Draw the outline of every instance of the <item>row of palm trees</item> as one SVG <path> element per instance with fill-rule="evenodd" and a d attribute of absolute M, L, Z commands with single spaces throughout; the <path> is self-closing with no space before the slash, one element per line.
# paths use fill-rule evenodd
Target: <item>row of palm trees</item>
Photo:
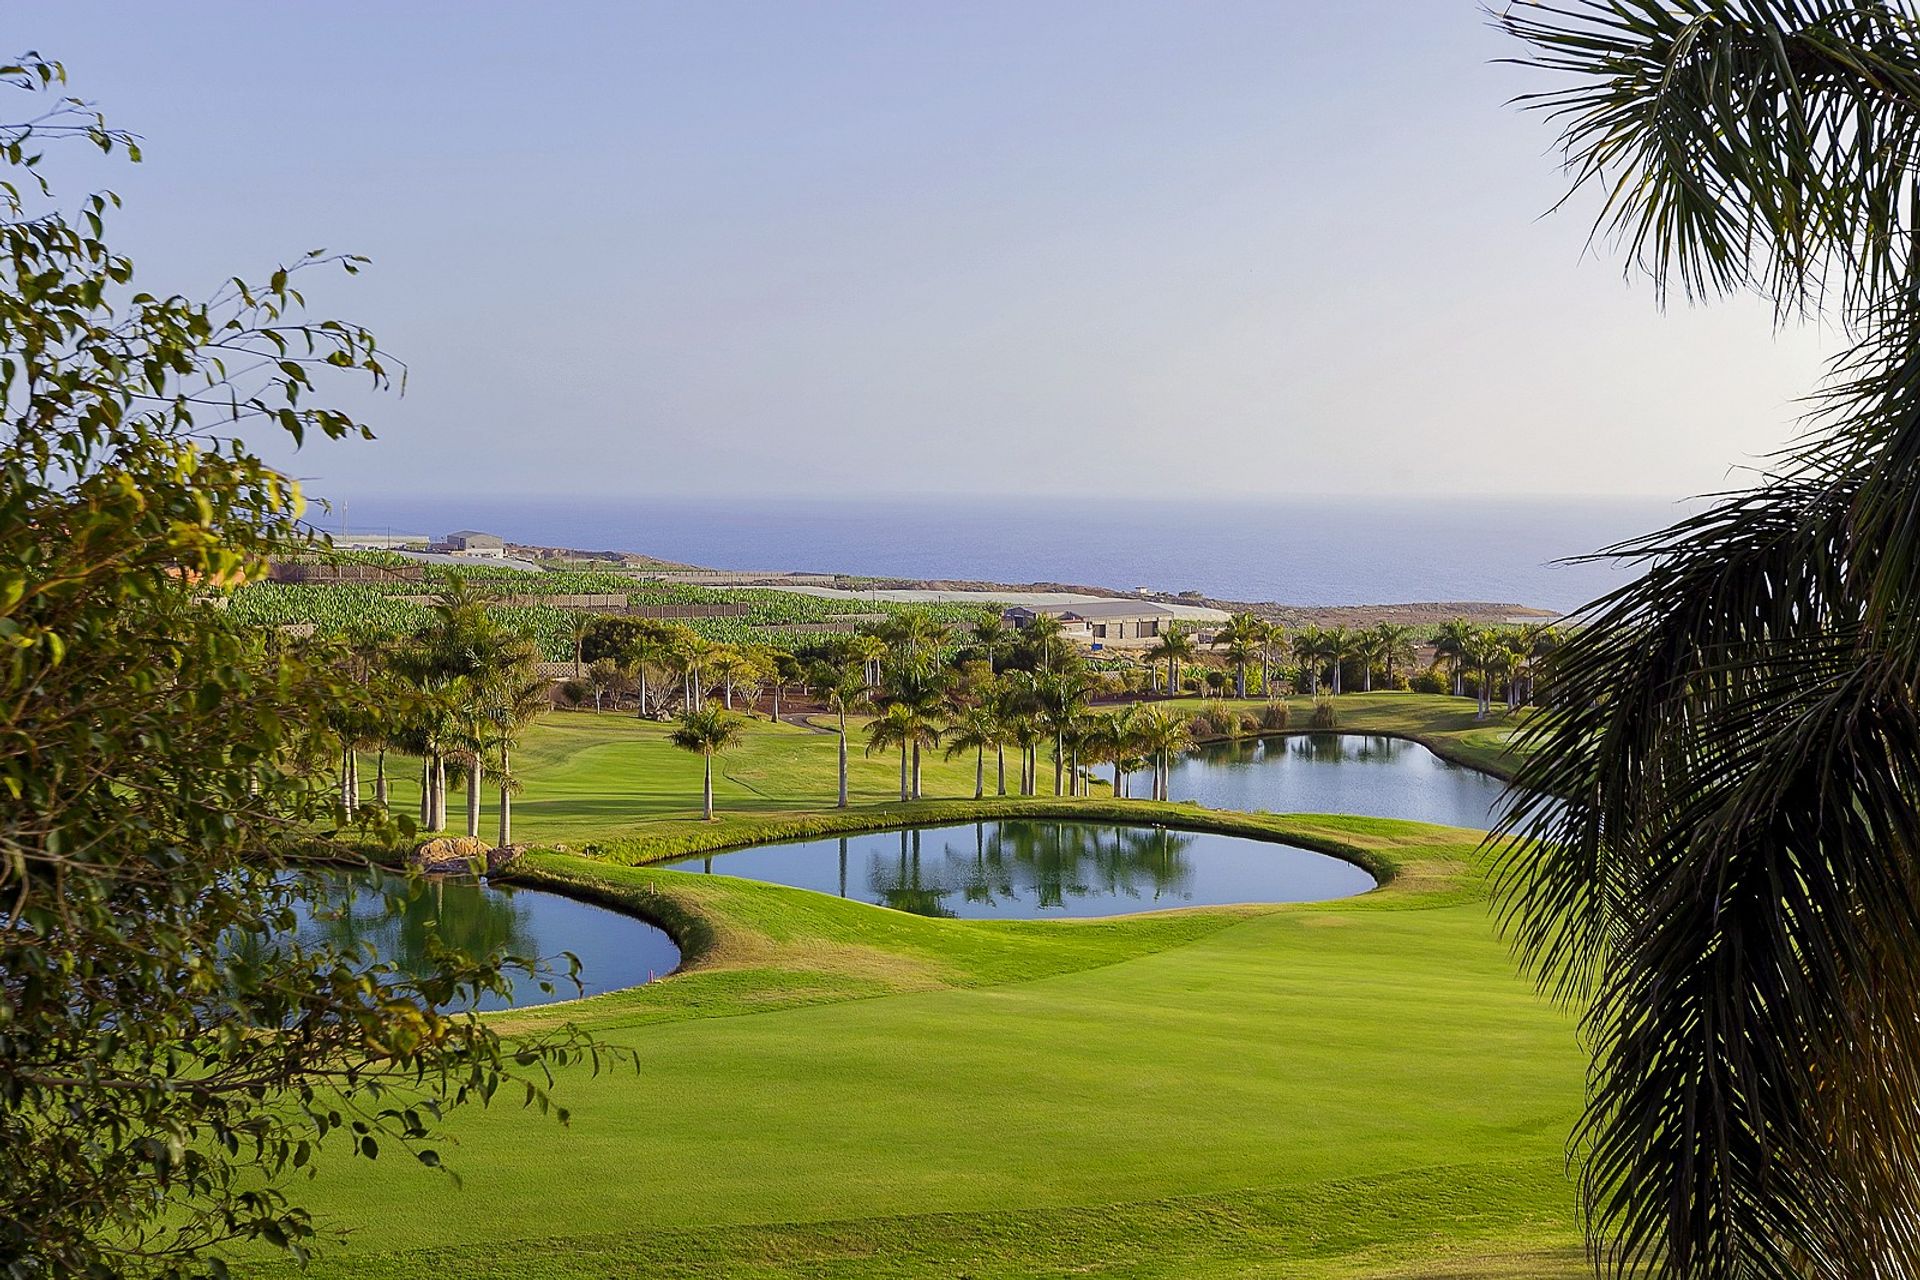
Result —
<path fill-rule="evenodd" d="M 1461 618 L 1441 625 L 1435 639 L 1435 668 L 1446 667 L 1451 675 L 1453 696 L 1465 696 L 1467 675 L 1475 674 L 1479 717 L 1489 715 L 1495 687 L 1503 687 L 1509 712 L 1533 699 L 1538 676 L 1547 658 L 1565 642 L 1561 630 L 1550 624 L 1533 624 L 1517 627 L 1476 627 Z"/>
<path fill-rule="evenodd" d="M 771 690 L 774 717 L 779 719 L 783 692 L 800 678 L 803 668 L 792 653 L 770 645 L 739 645 L 710 640 L 685 625 L 641 619 L 583 617 L 583 623 L 576 631 L 576 669 L 583 693 L 591 695 L 598 711 L 607 698 L 635 697 L 641 718 L 655 718 L 672 712 L 704 710 L 709 698 L 717 696 L 725 710 L 743 709 L 750 714 Z M 589 647 L 597 652 L 590 664 L 580 661 Z"/>
<path fill-rule="evenodd" d="M 350 820 L 365 806 L 358 760 L 364 750 L 376 754 L 371 804 L 385 810 L 389 802 L 388 752 L 418 757 L 421 769 L 418 827 L 428 832 L 446 829 L 450 768 L 465 774 L 467 836 L 478 838 L 483 783 L 494 781 L 499 789 L 498 845 L 512 843 L 512 796 L 519 788 L 512 769 L 512 754 L 525 727 L 550 704 L 547 681 L 538 673 L 539 646 L 529 637 L 500 623 L 487 609 L 486 600 L 454 577 L 435 600 L 427 622 L 412 634 L 398 637 L 370 630 L 348 634 L 341 653 L 341 662 L 355 681 L 371 691 L 366 705 L 381 708 L 376 714 L 344 710 L 329 712 L 329 720 L 341 741 L 340 802 Z"/>
<path fill-rule="evenodd" d="M 1191 742 L 1188 718 L 1169 709 L 1135 706 L 1104 714 L 1090 711 L 1090 699 L 1103 685 L 1051 619 L 1014 633 L 988 618 L 958 632 L 919 611 L 908 610 L 858 634 L 836 637 L 802 676 L 802 683 L 820 693 L 836 720 L 838 743 L 838 806 L 849 805 L 850 716 L 872 712 L 864 733 L 867 756 L 898 752 L 900 801 L 923 798 L 923 760 L 936 749 L 951 760 L 970 753 L 975 759 L 975 798 L 988 794 L 987 757 L 993 755 L 995 794 L 1009 795 L 1008 755 L 1016 757 L 1015 794 L 1039 795 L 1044 762 L 1051 759 L 1055 796 L 1083 796 L 1090 786 L 1084 766 L 1111 765 L 1116 796 L 1123 794 L 1128 773 L 1151 770 L 1155 798 L 1165 798 L 1170 761 Z M 673 744 L 704 758 L 703 811 L 712 819 L 712 759 L 737 739 L 744 721 L 722 708 L 690 707 L 680 715 Z"/>
<path fill-rule="evenodd" d="M 1371 692 L 1378 672 L 1387 687 L 1396 687 L 1398 676 L 1413 669 L 1418 655 L 1413 626 L 1384 622 L 1365 628 L 1305 626 L 1289 633 L 1279 624 L 1250 613 L 1235 614 L 1212 635 L 1209 646 L 1229 664 L 1236 698 L 1249 696 L 1251 672 L 1258 669 L 1258 692 L 1271 697 L 1276 688 L 1277 660 L 1284 656 L 1294 661 L 1293 682 L 1298 692 L 1315 696 L 1347 692 L 1348 673 L 1357 674 L 1362 692 Z M 1481 716 L 1488 714 L 1494 689 L 1504 687 L 1509 710 L 1531 699 L 1542 661 L 1564 641 L 1561 632 L 1549 623 L 1514 627 L 1478 627 L 1462 618 L 1441 625 L 1436 636 L 1434 667 L 1448 670 L 1455 696 L 1465 696 L 1468 676 L 1476 674 Z M 1182 690 L 1181 669 L 1201 662 L 1195 633 L 1175 626 L 1147 651 L 1150 693 L 1164 689 L 1175 694 Z M 1210 669 L 1202 680 L 1223 692 L 1225 674 Z"/>

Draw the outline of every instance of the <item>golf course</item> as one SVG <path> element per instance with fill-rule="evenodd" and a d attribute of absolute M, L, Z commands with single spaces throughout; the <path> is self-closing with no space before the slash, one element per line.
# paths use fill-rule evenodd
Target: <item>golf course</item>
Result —
<path fill-rule="evenodd" d="M 506 1097 L 454 1116 L 442 1177 L 395 1150 L 372 1162 L 332 1158 L 300 1190 L 324 1242 L 311 1273 L 325 1277 L 878 1276 L 1574 1276 L 1584 1269 L 1566 1148 L 1584 1082 L 1574 1018 L 1537 997 L 1496 934 L 1476 857 L 1479 832 L 1370 817 L 1216 813 L 1187 804 L 1106 798 L 973 799 L 974 761 L 928 759 L 925 800 L 899 803 L 892 760 L 852 751 L 849 808 L 835 809 L 836 736 L 816 728 L 759 721 L 715 761 L 715 823 L 700 820 L 701 759 L 672 747 L 663 725 L 585 711 L 550 713 L 531 727 L 521 748 L 517 833 L 531 845 L 512 878 L 636 913 L 667 927 L 686 953 L 682 971 L 664 981 L 577 1001 L 494 1015 L 508 1032 L 570 1021 L 636 1056 L 609 1074 L 563 1074 L 554 1090 L 570 1124 Z M 1327 903 L 1201 907 L 1083 920 L 965 920 L 924 917 L 813 892 L 650 865 L 673 855 L 803 835 L 1014 816 L 1154 824 L 1276 840 L 1349 859 L 1382 881 L 1374 891 Z M 1381 692 L 1339 698 L 1340 728 L 1413 737 L 1451 758 L 1493 764 L 1508 724 L 1476 720 L 1471 700 Z M 288 1263 L 251 1255 L 236 1259 L 242 1274 L 295 1275 Z"/>

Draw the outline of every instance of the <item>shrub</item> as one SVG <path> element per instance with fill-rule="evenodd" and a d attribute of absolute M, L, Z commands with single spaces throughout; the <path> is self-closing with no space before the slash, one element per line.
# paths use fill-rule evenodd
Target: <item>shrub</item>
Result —
<path fill-rule="evenodd" d="M 1449 677 L 1437 669 L 1416 672 L 1408 681 L 1408 686 L 1413 692 L 1436 694 L 1446 694 L 1452 692 Z"/>
<path fill-rule="evenodd" d="M 1256 736 L 1264 729 L 1263 717 L 1250 712 L 1243 712 L 1238 717 L 1238 736 Z"/>
<path fill-rule="evenodd" d="M 1337 727 L 1337 713 L 1331 697 L 1323 696 L 1316 700 L 1311 721 L 1311 727 L 1316 730 L 1331 730 Z"/>
<path fill-rule="evenodd" d="M 1288 727 L 1290 716 L 1289 707 L 1284 701 L 1272 700 L 1260 711 L 1259 726 L 1264 731 L 1283 731 Z"/>
<path fill-rule="evenodd" d="M 559 686 L 558 693 L 561 701 L 570 707 L 579 707 L 590 695 L 590 691 L 584 683 L 578 680 L 567 680 Z"/>

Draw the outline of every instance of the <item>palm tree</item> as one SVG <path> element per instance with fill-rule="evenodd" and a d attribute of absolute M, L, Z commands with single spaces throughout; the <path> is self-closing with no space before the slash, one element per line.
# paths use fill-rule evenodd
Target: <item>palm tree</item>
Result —
<path fill-rule="evenodd" d="M 1062 796 L 1066 761 L 1066 739 L 1068 728 L 1086 709 L 1087 682 L 1081 674 L 1073 672 L 1061 672 L 1044 675 L 1035 683 L 1034 688 L 1042 718 L 1054 740 L 1054 795 Z"/>
<path fill-rule="evenodd" d="M 667 627 L 645 626 L 634 632 L 623 649 L 622 656 L 636 685 L 638 701 L 638 718 L 648 718 L 650 711 L 649 688 L 649 673 L 654 670 L 671 670 L 675 664 L 678 647 L 676 634 Z"/>
<path fill-rule="evenodd" d="M 1212 636 L 1211 647 L 1224 649 L 1227 658 L 1235 670 L 1235 696 L 1244 699 L 1247 695 L 1247 670 L 1253 660 L 1265 651 L 1268 628 L 1258 617 L 1250 613 L 1236 613 Z"/>
<path fill-rule="evenodd" d="M 1150 661 L 1164 661 L 1167 665 L 1167 685 L 1170 696 L 1178 697 L 1179 691 L 1179 669 L 1182 662 L 1192 661 L 1197 653 L 1192 635 L 1177 623 L 1173 623 L 1148 651 L 1147 655 Z"/>
<path fill-rule="evenodd" d="M 1321 629 L 1308 625 L 1295 632 L 1291 640 L 1291 650 L 1309 684 L 1308 692 L 1315 696 L 1319 695 L 1325 650 L 1325 640 Z"/>
<path fill-rule="evenodd" d="M 863 673 L 863 678 L 869 690 L 876 690 L 881 684 L 881 670 L 889 651 L 886 642 L 876 635 L 862 631 L 846 638 L 842 646 L 845 657 L 850 661 L 858 663 Z"/>
<path fill-rule="evenodd" d="M 1578 1155 L 1593 1252 L 1612 1270 L 1670 1277 L 1894 1277 L 1912 1272 L 1920 1188 L 1920 865 L 1915 796 L 1920 796 L 1920 461 L 1912 140 L 1920 109 L 1920 66 L 1911 7 L 1884 0 L 1514 5 L 1503 19 L 1568 86 L 1537 99 L 1560 120 L 1571 173 L 1604 194 L 1603 215 L 1661 294 L 1676 285 L 1690 298 L 1764 292 L 1781 316 L 1813 313 L 1847 341 L 1801 440 L 1756 484 L 1663 531 L 1611 550 L 1643 576 L 1585 609 L 1541 673 L 1552 695 L 1522 730 L 1518 802 L 1502 831 L 1534 838 L 1509 847 L 1500 885 L 1513 934 L 1553 989 L 1584 1001 L 1595 1060 Z"/>
<path fill-rule="evenodd" d="M 1533 700 L 1538 673 L 1542 666 L 1564 642 L 1564 637 L 1559 628 L 1549 622 L 1525 625 L 1520 631 L 1516 646 L 1516 671 L 1524 685 L 1513 696 L 1514 707 Z"/>
<path fill-rule="evenodd" d="M 1112 794 L 1115 799 L 1125 798 L 1125 778 L 1131 764 L 1138 763 L 1134 758 L 1142 754 L 1142 709 L 1136 704 L 1099 718 L 1097 731 L 1091 738 L 1101 758 L 1113 766 Z"/>
<path fill-rule="evenodd" d="M 944 735 L 947 743 L 945 754 L 949 760 L 972 750 L 976 755 L 976 801 L 985 795 L 985 751 L 990 748 L 999 749 L 1006 740 L 1005 727 L 990 707 L 976 706 L 967 709 L 949 726 Z M 1001 787 L 1004 792 L 1004 774 Z"/>
<path fill-rule="evenodd" d="M 1284 642 L 1284 631 L 1279 623 L 1261 619 L 1259 623 L 1261 690 L 1262 696 L 1270 699 L 1275 696 L 1271 677 L 1274 651 Z"/>
<path fill-rule="evenodd" d="M 568 615 L 567 632 L 573 643 L 574 663 L 574 679 L 581 679 L 584 669 L 583 660 L 584 642 L 592 632 L 597 616 L 583 611 L 577 611 Z"/>
<path fill-rule="evenodd" d="M 1185 750 L 1191 745 L 1191 731 L 1189 719 L 1166 707 L 1151 707 L 1143 710 L 1138 729 L 1140 747 L 1152 762 L 1154 770 L 1153 798 L 1162 801 L 1169 799 L 1170 768 L 1173 754 Z"/>
<path fill-rule="evenodd" d="M 714 821 L 713 780 L 713 757 L 737 740 L 743 731 L 743 722 L 731 713 L 719 708 L 687 710 L 679 718 L 670 740 L 675 747 L 702 756 L 704 764 L 703 789 L 703 809 L 705 821 Z"/>
<path fill-rule="evenodd" d="M 1465 618 L 1455 618 L 1440 625 L 1435 638 L 1435 667 L 1446 663 L 1451 671 L 1453 696 L 1464 696 L 1464 674 L 1468 664 L 1468 651 L 1476 629 Z"/>
<path fill-rule="evenodd" d="M 1394 687 L 1396 663 L 1410 663 L 1414 660 L 1413 628 L 1382 621 L 1374 627 L 1372 633 L 1378 646 L 1378 653 L 1384 665 L 1385 678 L 1389 687 Z"/>
<path fill-rule="evenodd" d="M 1000 662 L 1011 650 L 1015 640 L 998 612 L 984 614 L 967 630 L 964 651 L 977 659 L 987 662 L 989 674 L 998 674 Z"/>
<path fill-rule="evenodd" d="M 996 708 L 1006 729 L 1009 742 L 1019 748 L 1021 757 L 1020 796 L 1030 796 L 1037 790 L 1036 747 L 1045 734 L 1040 718 L 1039 677 L 1030 672 L 1015 670 L 1002 676 L 996 696 Z"/>
<path fill-rule="evenodd" d="M 482 745 L 492 755 L 494 776 L 499 786 L 498 847 L 505 848 L 512 843 L 512 797 L 521 788 L 512 770 L 511 756 L 525 727 L 550 706 L 547 680 L 538 675 L 536 667 L 529 663 L 521 670 L 506 674 L 488 688 L 484 706 L 491 733 Z"/>
<path fill-rule="evenodd" d="M 1037 613 L 1017 631 L 1014 648 L 1016 660 L 1030 670 L 1046 674 L 1065 664 L 1072 651 L 1064 635 L 1064 624 L 1060 618 L 1050 613 Z"/>
<path fill-rule="evenodd" d="M 1376 630 L 1368 629 L 1353 633 L 1350 643 L 1352 656 L 1360 663 L 1363 683 L 1362 692 L 1371 692 L 1373 671 L 1381 661 L 1383 649 L 1381 640 Z"/>
<path fill-rule="evenodd" d="M 1492 629 L 1477 629 L 1471 634 L 1461 660 L 1476 671 L 1478 678 L 1478 706 L 1476 717 L 1484 719 L 1489 715 L 1492 692 L 1496 678 L 1505 673 L 1510 661 L 1510 655 L 1504 636 Z"/>
<path fill-rule="evenodd" d="M 1354 655 L 1355 636 L 1349 629 L 1343 626 L 1335 626 L 1321 632 L 1320 659 L 1331 667 L 1331 693 L 1336 696 L 1342 693 L 1343 671 L 1344 663 Z"/>
<path fill-rule="evenodd" d="M 683 705 L 686 711 L 702 710 L 705 704 L 705 669 L 717 654 L 719 646 L 689 629 L 681 629 L 674 634 L 672 660 L 682 682 Z"/>
<path fill-rule="evenodd" d="M 895 746 L 900 750 L 900 797 L 902 801 L 921 798 L 920 756 L 922 749 L 937 745 L 941 736 L 938 726 L 924 710 L 906 701 L 894 701 L 867 726 L 868 756 Z"/>
<path fill-rule="evenodd" d="M 752 673 L 757 671 L 757 666 L 747 654 L 735 646 L 722 644 L 712 647 L 705 660 L 706 668 L 722 681 L 724 709 L 734 711 L 733 696 L 736 682 L 744 682 L 752 678 Z"/>
<path fill-rule="evenodd" d="M 805 679 L 806 669 L 796 655 L 784 649 L 763 646 L 759 649 L 757 657 L 769 675 L 772 687 L 772 719 L 778 723 L 781 719 L 782 693 L 788 685 L 798 683 Z"/>
<path fill-rule="evenodd" d="M 828 662 L 816 665 L 812 678 L 832 711 L 836 714 L 838 730 L 838 794 L 837 807 L 844 809 L 849 806 L 848 769 L 848 714 L 865 708 L 869 705 L 867 684 L 859 664 L 840 666 Z"/>

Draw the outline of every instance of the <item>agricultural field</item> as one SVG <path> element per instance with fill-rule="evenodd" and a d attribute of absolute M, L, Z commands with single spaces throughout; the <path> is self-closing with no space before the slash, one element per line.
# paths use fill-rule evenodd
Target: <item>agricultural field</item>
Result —
<path fill-rule="evenodd" d="M 487 593 L 516 596 L 624 595 L 630 605 L 745 606 L 741 616 L 676 619 L 704 637 L 715 642 L 793 647 L 818 637 L 804 628 L 913 608 L 893 602 L 826 598 L 772 589 L 707 587 L 648 579 L 610 571 L 555 569 L 534 573 L 477 565 L 457 571 L 466 584 Z M 319 634 L 339 634 L 356 627 L 398 634 L 412 631 L 426 621 L 429 607 L 406 598 L 432 594 L 446 578 L 430 576 L 425 580 L 318 583 L 254 582 L 232 591 L 227 606 L 235 618 L 263 627 L 310 626 Z M 575 611 L 536 604 L 495 604 L 490 610 L 508 625 L 535 639 L 547 661 L 565 661 L 573 656 L 571 629 Z M 983 615 L 981 605 L 937 604 L 917 608 L 943 622 L 965 625 Z"/>

